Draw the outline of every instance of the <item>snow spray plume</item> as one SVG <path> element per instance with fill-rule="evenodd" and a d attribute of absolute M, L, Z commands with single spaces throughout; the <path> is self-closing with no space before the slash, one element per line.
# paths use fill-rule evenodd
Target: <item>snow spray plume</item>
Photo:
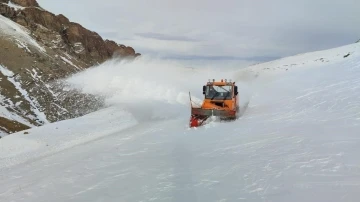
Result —
<path fill-rule="evenodd" d="M 99 66 L 95 66 L 72 76 L 65 81 L 74 88 L 81 90 L 82 93 L 97 95 L 105 97 L 105 104 L 108 106 L 116 106 L 123 107 L 134 114 L 144 117 L 144 114 L 148 114 L 148 118 L 160 117 L 163 118 L 176 117 L 181 114 L 189 114 L 189 90 L 192 94 L 192 99 L 200 103 L 202 99 L 202 87 L 210 78 L 219 79 L 224 78 L 233 79 L 232 71 L 223 72 L 222 70 L 210 67 L 204 68 L 188 68 L 177 62 L 169 60 L 161 60 L 143 56 L 132 60 L 124 60 L 114 59 L 107 61 Z"/>
<path fill-rule="evenodd" d="M 61 80 L 56 80 L 48 83 L 48 87 L 53 94 L 53 98 L 52 102 L 58 106 L 62 106 L 63 110 L 58 118 L 60 120 L 69 119 L 79 117 L 98 110 L 105 106 L 105 97 L 100 95 L 96 95 L 82 92 L 81 90 L 74 88 L 69 84 L 65 81 Z"/>

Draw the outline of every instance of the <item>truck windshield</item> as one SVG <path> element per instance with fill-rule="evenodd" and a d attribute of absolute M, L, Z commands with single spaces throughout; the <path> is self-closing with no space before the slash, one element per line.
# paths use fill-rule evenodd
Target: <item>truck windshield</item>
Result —
<path fill-rule="evenodd" d="M 221 100 L 228 100 L 232 99 L 232 86 L 207 86 L 206 88 L 205 97 L 206 99 Z"/>

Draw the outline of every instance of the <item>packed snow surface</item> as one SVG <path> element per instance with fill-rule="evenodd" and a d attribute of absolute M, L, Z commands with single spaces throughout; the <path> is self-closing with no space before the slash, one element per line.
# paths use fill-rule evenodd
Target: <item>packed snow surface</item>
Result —
<path fill-rule="evenodd" d="M 360 44 L 354 44 L 335 49 L 296 56 L 246 68 L 223 72 L 215 67 L 191 69 L 171 62 L 140 58 L 133 62 L 111 61 L 78 74 L 66 80 L 75 87 L 85 92 L 106 96 L 108 108 L 99 111 L 80 118 L 56 123 L 5 137 L 0 140 L 0 201 L 127 201 L 195 201 L 212 201 L 216 202 L 235 201 L 315 201 L 359 201 L 360 194 Z M 190 110 L 188 92 L 192 93 L 193 99 L 201 103 L 202 85 L 211 78 L 220 79 L 233 79 L 239 85 L 241 105 L 249 104 L 242 117 L 236 121 L 225 123 L 213 122 L 201 128 L 189 129 L 188 124 Z"/>

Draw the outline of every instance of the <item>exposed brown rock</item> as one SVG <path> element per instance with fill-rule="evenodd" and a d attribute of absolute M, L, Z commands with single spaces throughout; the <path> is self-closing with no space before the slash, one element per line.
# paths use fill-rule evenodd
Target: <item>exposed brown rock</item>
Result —
<path fill-rule="evenodd" d="M 109 54 L 110 55 L 116 50 L 120 47 L 119 46 L 116 42 L 108 40 L 105 40 L 106 47 Z"/>
<path fill-rule="evenodd" d="M 32 6 L 36 7 L 39 7 L 39 5 L 36 0 L 11 0 L 12 2 L 21 6 L 26 7 L 34 7 Z"/>
<path fill-rule="evenodd" d="M 13 133 L 17 132 L 28 129 L 31 128 L 23 124 L 16 121 L 10 120 L 3 117 L 0 117 L 0 129 L 8 133 Z"/>
<path fill-rule="evenodd" d="M 90 64 L 95 64 L 99 62 L 103 62 L 108 59 L 114 56 L 126 57 L 131 56 L 139 56 L 132 47 L 127 47 L 123 45 L 118 45 L 116 42 L 109 40 L 104 41 L 100 35 L 95 32 L 89 30 L 77 23 L 71 22 L 63 15 L 55 15 L 51 12 L 33 7 L 32 6 L 39 6 L 35 0 L 12 0 L 13 2 L 23 6 L 30 6 L 22 10 L 15 11 L 15 10 L 3 4 L 0 5 L 0 14 L 1 14 L 34 31 L 37 27 L 38 24 L 48 29 L 59 33 L 62 37 L 68 50 L 76 53 L 79 59 L 90 61 Z M 80 45 L 81 52 L 78 50 Z"/>
<path fill-rule="evenodd" d="M 135 56 L 135 52 L 133 48 L 131 47 L 121 47 L 117 49 L 116 49 L 113 54 L 114 57 L 121 56 Z"/>
<path fill-rule="evenodd" d="M 12 19 L 16 22 L 33 30 L 37 29 L 38 24 L 43 26 L 48 29 L 59 33 L 62 37 L 66 45 L 68 50 L 76 53 L 80 59 L 89 61 L 91 64 L 95 64 L 99 62 L 103 62 L 108 59 L 114 56 L 126 57 L 131 56 L 139 56 L 132 47 L 127 47 L 123 45 L 120 45 L 113 41 L 109 40 L 104 41 L 102 37 L 98 34 L 85 28 L 78 23 L 70 22 L 69 19 L 62 15 L 55 15 L 51 12 L 33 7 L 29 7 L 22 10 L 15 11 L 14 9 L 2 4 L 0 7 L 0 14 L 1 14 Z M 34 2 L 26 3 L 27 1 L 21 5 L 35 5 Z M 77 50 L 81 46 L 81 51 Z"/>
<path fill-rule="evenodd" d="M 110 56 L 107 50 L 106 45 L 102 37 L 95 32 L 90 31 L 81 26 L 80 24 L 71 22 L 68 26 L 63 32 L 63 37 L 66 42 L 68 42 L 69 45 L 73 47 L 75 44 L 80 43 L 84 46 L 85 50 L 85 58 L 82 59 L 94 59 L 102 62 L 107 59 L 111 57 Z"/>
<path fill-rule="evenodd" d="M 16 17 L 16 12 L 13 8 L 9 7 L 6 5 L 0 3 L 0 15 L 2 15 L 8 18 L 13 19 Z"/>
<path fill-rule="evenodd" d="M 68 18 L 61 14 L 60 14 L 56 16 L 57 19 L 61 25 L 65 26 L 69 24 L 70 22 Z"/>
<path fill-rule="evenodd" d="M 136 54 L 135 50 L 131 47 L 130 48 L 129 46 L 125 48 L 125 53 L 126 51 L 127 56 L 132 56 Z"/>
<path fill-rule="evenodd" d="M 38 9 L 36 8 L 27 8 L 23 10 L 18 13 L 26 19 L 27 23 L 28 21 L 27 26 L 30 26 L 32 23 L 39 24 L 47 28 L 55 31 L 60 32 L 66 24 L 63 23 L 66 22 L 66 18 L 62 16 L 58 17 L 55 15 L 47 11 Z"/>
<path fill-rule="evenodd" d="M 71 22 L 63 15 L 57 15 L 37 7 L 39 6 L 35 0 L 12 0 L 13 3 L 20 5 L 27 8 L 16 10 L 8 6 L 8 0 L 0 0 L 0 14 L 27 28 L 31 37 L 36 40 L 38 44 L 46 50 L 46 54 L 44 54 L 38 49 L 30 44 L 26 44 L 23 47 L 20 42 L 10 37 L 0 37 L 0 64 L 14 73 L 14 75 L 10 77 L 21 85 L 22 89 L 26 91 L 30 100 L 25 98 L 22 94 L 10 80 L 9 77 L 0 73 L 0 94 L 6 98 L 4 101 L 0 100 L 0 104 L 7 107 L 12 113 L 16 114 L 35 126 L 43 125 L 44 123 L 33 110 L 34 103 L 30 103 L 34 100 L 39 111 L 44 112 L 48 121 L 53 122 L 76 117 L 95 111 L 104 105 L 104 98 L 99 96 L 90 95 L 79 92 L 75 90 L 63 90 L 68 88 L 58 80 L 85 69 L 91 66 L 99 64 L 112 57 L 136 57 L 141 55 L 132 48 L 115 42 L 110 40 L 105 40 L 98 34 L 85 28 L 77 23 Z M 10 133 L 26 129 L 26 127 L 1 117 L 0 122 L 0 130 Z"/>
<path fill-rule="evenodd" d="M 127 47 L 123 45 L 116 44 L 114 41 L 106 40 L 105 43 L 106 47 L 108 51 L 109 55 L 114 56 L 139 56 L 142 54 L 136 54 L 134 49 L 131 47 Z"/>

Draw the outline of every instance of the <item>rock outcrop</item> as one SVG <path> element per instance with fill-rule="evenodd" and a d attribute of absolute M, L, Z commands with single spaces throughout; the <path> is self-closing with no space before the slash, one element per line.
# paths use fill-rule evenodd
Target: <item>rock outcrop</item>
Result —
<path fill-rule="evenodd" d="M 0 0 L 0 11 L 0 15 L 2 15 L 11 19 L 14 19 L 16 16 L 16 10 L 15 12 L 14 8 L 12 8 L 3 3 L 1 3 L 1 1 L 5 1 L 4 0 Z"/>
<path fill-rule="evenodd" d="M 3 117 L 0 117 L 0 130 L 7 133 L 12 134 L 10 133 L 18 132 L 20 131 L 29 129 L 30 127 L 16 121 L 7 119 Z"/>
<path fill-rule="evenodd" d="M 56 15 L 48 11 L 41 9 L 36 1 L 37 0 L 11 0 L 12 2 L 26 7 L 23 9 L 16 10 L 5 4 L 0 5 L 0 14 L 11 19 L 16 22 L 28 28 L 34 32 L 36 32 L 39 25 L 40 25 L 52 31 L 59 33 L 62 37 L 62 39 L 66 45 L 67 50 L 77 55 L 80 59 L 88 61 L 92 64 L 97 64 L 98 62 L 102 62 L 114 56 L 127 57 L 136 57 L 140 55 L 131 47 L 120 45 L 113 41 L 105 40 L 98 34 L 85 28 L 78 23 L 70 22 L 69 19 L 62 15 Z"/>
<path fill-rule="evenodd" d="M 109 40 L 105 40 L 98 34 L 85 28 L 80 24 L 73 22 L 63 15 L 56 15 L 41 8 L 35 0 L 11 0 L 11 5 L 8 0 L 0 0 L 0 22 L 5 29 L 0 29 L 0 132 L 13 133 L 34 126 L 39 126 L 47 123 L 77 117 L 99 109 L 103 106 L 103 98 L 78 92 L 66 86 L 61 79 L 83 70 L 91 66 L 99 64 L 113 57 L 135 58 L 141 55 L 132 48 Z M 7 113 L 2 113 L 5 107 Z M 10 6 L 17 3 L 17 7 Z"/>
<path fill-rule="evenodd" d="M 21 6 L 26 7 L 39 7 L 39 5 L 36 0 L 10 0 L 14 3 Z"/>

